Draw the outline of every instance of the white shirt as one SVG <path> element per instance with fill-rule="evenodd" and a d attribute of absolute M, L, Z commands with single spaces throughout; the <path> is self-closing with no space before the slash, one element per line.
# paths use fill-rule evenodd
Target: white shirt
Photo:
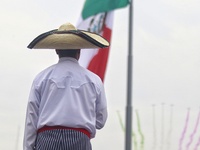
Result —
<path fill-rule="evenodd" d="M 62 126 L 78 128 L 85 128 L 91 133 L 91 137 L 94 138 L 96 133 L 96 129 L 101 129 L 104 125 L 106 121 L 107 117 L 107 107 L 105 93 L 103 85 L 100 78 L 98 76 L 84 68 L 79 65 L 77 60 L 73 58 L 68 57 L 60 58 L 58 63 L 49 67 L 36 76 L 35 80 L 33 82 L 29 98 L 27 109 L 25 130 L 24 141 L 24 150 L 32 150 L 35 144 L 37 134 L 37 130 L 44 126 L 44 125 L 53 126 L 59 125 Z"/>

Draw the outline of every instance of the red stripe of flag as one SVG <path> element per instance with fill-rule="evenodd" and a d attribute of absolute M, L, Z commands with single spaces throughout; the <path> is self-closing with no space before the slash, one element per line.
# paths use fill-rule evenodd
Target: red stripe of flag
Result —
<path fill-rule="evenodd" d="M 109 46 L 108 48 L 100 49 L 99 49 L 97 54 L 93 57 L 89 64 L 87 68 L 91 71 L 98 75 L 101 79 L 103 82 L 104 80 L 104 78 L 107 64 L 109 52 Z M 103 33 L 102 35 L 106 40 L 110 41 L 111 39 L 111 29 L 109 29 L 106 25 L 105 23 L 103 29 Z"/>

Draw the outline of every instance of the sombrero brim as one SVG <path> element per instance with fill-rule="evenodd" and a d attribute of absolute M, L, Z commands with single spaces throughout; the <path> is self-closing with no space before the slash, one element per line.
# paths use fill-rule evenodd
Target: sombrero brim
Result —
<path fill-rule="evenodd" d="M 42 34 L 35 38 L 28 46 L 28 48 L 33 49 L 85 49 L 100 48 L 104 48 L 109 46 L 109 42 L 105 39 L 99 35 L 97 34 L 86 31 L 78 30 L 71 30 L 59 31 L 57 28 L 56 30 L 52 30 L 48 32 Z"/>

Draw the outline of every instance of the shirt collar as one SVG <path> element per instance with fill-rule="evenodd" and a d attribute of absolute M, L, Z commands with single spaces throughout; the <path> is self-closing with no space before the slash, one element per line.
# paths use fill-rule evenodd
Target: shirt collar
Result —
<path fill-rule="evenodd" d="M 60 59 L 59 57 L 59 62 L 67 61 L 71 61 L 77 63 L 78 63 L 77 59 L 70 57 L 61 57 Z"/>

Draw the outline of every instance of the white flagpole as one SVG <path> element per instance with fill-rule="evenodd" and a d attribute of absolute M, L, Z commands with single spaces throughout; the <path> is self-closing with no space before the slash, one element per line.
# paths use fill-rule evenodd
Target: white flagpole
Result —
<path fill-rule="evenodd" d="M 132 64 L 133 60 L 132 53 L 132 44 L 133 40 L 132 36 L 133 20 L 133 0 L 129 0 L 129 31 L 128 29 L 129 35 L 129 43 L 128 60 L 128 66 L 127 83 L 127 98 L 126 115 L 126 127 L 125 146 L 125 150 L 131 150 L 132 144 L 132 68 L 133 68 Z"/>

